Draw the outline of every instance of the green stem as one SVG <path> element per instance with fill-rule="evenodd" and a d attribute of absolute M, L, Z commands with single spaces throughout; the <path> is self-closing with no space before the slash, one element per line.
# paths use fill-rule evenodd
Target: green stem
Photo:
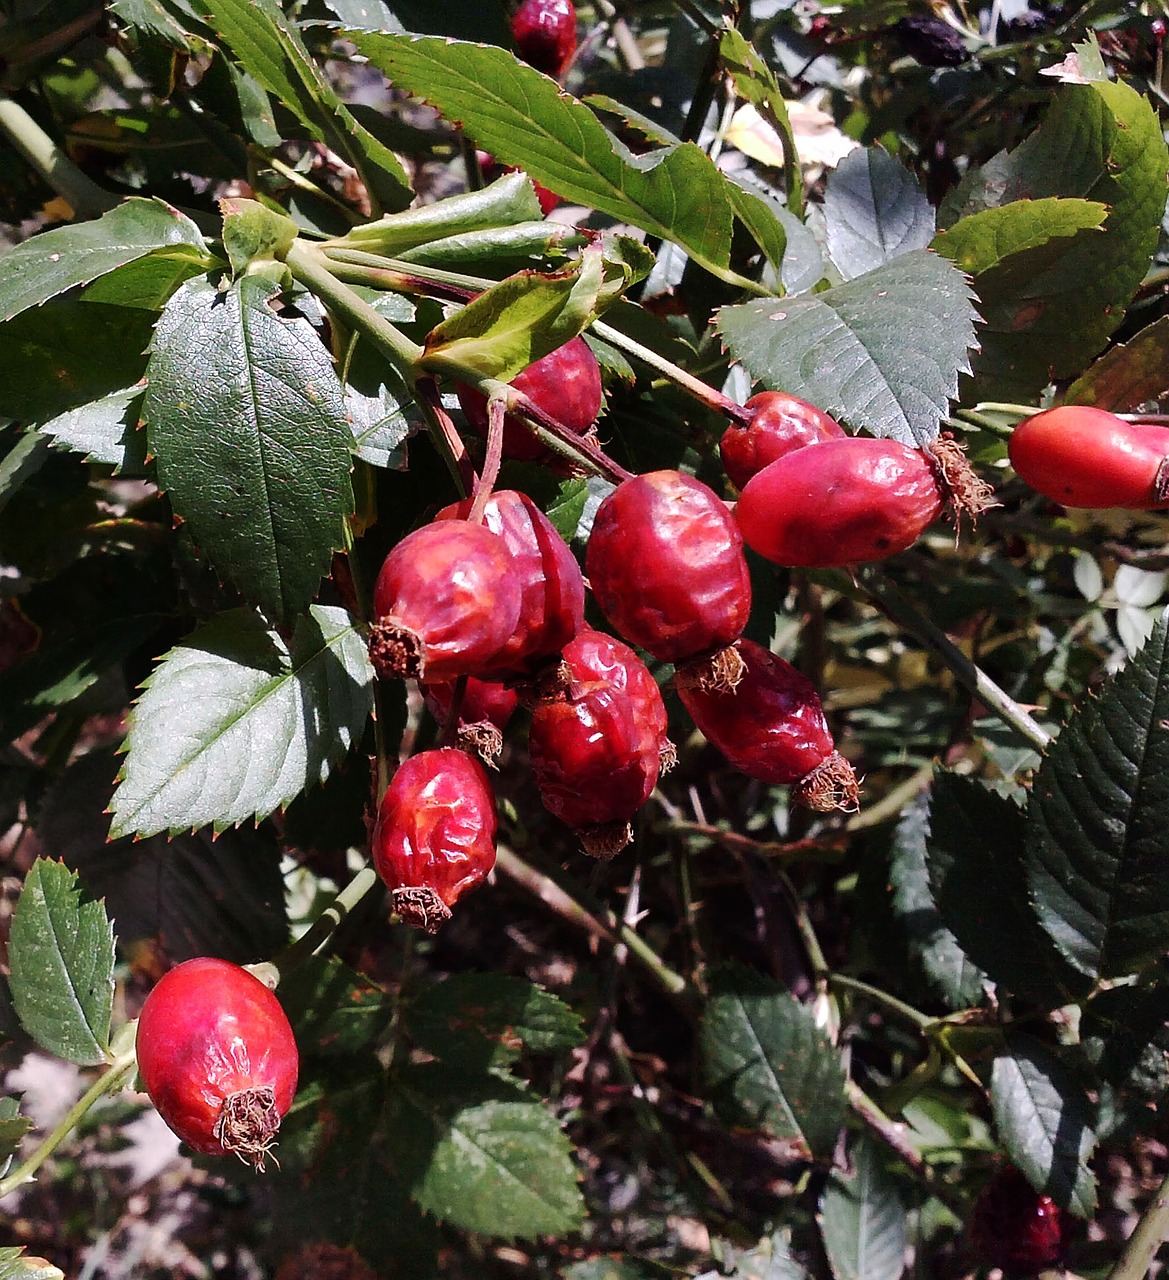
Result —
<path fill-rule="evenodd" d="M 1169 1234 L 1169 1177 L 1167 1177 L 1143 1212 L 1135 1230 L 1127 1242 L 1115 1268 L 1109 1273 L 1108 1280 L 1144 1280 L 1161 1245 Z"/>
<path fill-rule="evenodd" d="M 8 137 L 15 147 L 40 177 L 70 205 L 76 215 L 81 218 L 96 216 L 109 211 L 121 203 L 121 198 L 96 184 L 76 166 L 64 151 L 19 104 L 9 96 L 0 94 L 0 132 Z"/>
<path fill-rule="evenodd" d="M 975 413 L 1003 413 L 1021 418 L 1033 416 L 1041 410 L 1035 406 L 1029 406 L 1008 402 L 979 402 L 971 409 Z"/>
<path fill-rule="evenodd" d="M 924 616 L 896 585 L 879 570 L 869 566 L 862 566 L 857 572 L 857 580 L 890 618 L 911 632 L 945 664 L 969 691 L 1021 737 L 1042 754 L 1050 744 L 1052 737 L 1036 720 L 960 650 L 934 623 Z"/>
<path fill-rule="evenodd" d="M 781 870 L 775 869 L 774 873 L 786 898 L 800 937 L 804 947 L 817 984 L 823 983 L 830 975 L 830 967 L 820 945 L 809 915 L 803 901 L 790 878 Z"/>
<path fill-rule="evenodd" d="M 98 1077 L 87 1091 L 70 1109 L 62 1120 L 27 1159 L 0 1181 L 0 1199 L 33 1179 L 36 1172 L 73 1131 L 81 1120 L 100 1098 L 123 1087 L 136 1067 L 135 1058 L 113 1062 L 108 1070 Z"/>
<path fill-rule="evenodd" d="M 282 978 L 321 949 L 340 925 L 377 885 L 378 877 L 373 868 L 367 866 L 359 871 L 353 879 L 321 913 L 305 933 L 270 962 Z"/>
<path fill-rule="evenodd" d="M 828 974 L 828 988 L 849 992 L 869 1000 L 913 1025 L 918 1031 L 924 1033 L 933 1026 L 936 1020 L 890 994 L 861 980 L 839 973 L 833 972 Z"/>

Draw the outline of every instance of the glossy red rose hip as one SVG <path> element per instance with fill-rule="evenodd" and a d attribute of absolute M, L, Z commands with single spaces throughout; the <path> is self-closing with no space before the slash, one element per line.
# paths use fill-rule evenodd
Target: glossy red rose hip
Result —
<path fill-rule="evenodd" d="M 495 867 L 497 818 L 493 793 L 485 770 L 477 759 L 454 747 L 421 752 L 405 761 L 394 775 L 380 803 L 373 836 L 372 855 L 375 869 L 390 890 L 394 910 L 409 924 L 433 933 L 450 918 L 451 908 L 467 892 L 481 884 Z"/>
<path fill-rule="evenodd" d="M 521 592 L 520 614 L 513 632 L 493 658 L 478 670 L 481 677 L 521 679 L 533 674 L 543 662 L 560 651 L 583 625 L 584 585 L 580 568 L 570 549 L 551 522 L 530 497 L 516 491 L 504 490 L 494 492 L 483 507 L 483 525 L 501 539 L 508 551 Z M 469 499 L 441 510 L 436 517 L 437 521 L 465 519 L 473 503 Z"/>
<path fill-rule="evenodd" d="M 827 441 L 789 454 L 768 465 L 746 484 L 734 511 L 746 544 L 771 561 L 787 566 L 834 567 L 881 559 L 909 547 L 942 511 L 944 496 L 929 458 L 921 451 L 892 440 L 851 437 Z"/>
<path fill-rule="evenodd" d="M 1008 446 L 1009 461 L 1018 475 L 1037 492 L 1063 505 L 1082 508 L 1143 510 L 1169 505 L 1169 428 L 1151 424 L 1131 424 L 1107 411 L 1085 406 L 1065 405 L 1039 413 L 1020 422 L 1013 431 Z"/>
<path fill-rule="evenodd" d="M 630 699 L 636 716 L 648 734 L 656 735 L 664 769 L 673 761 L 674 748 L 667 735 L 668 717 L 660 689 L 650 670 L 632 648 L 609 634 L 585 626 L 564 651 L 563 666 L 571 685 L 582 687 L 598 681 L 614 686 Z"/>
<path fill-rule="evenodd" d="M 743 662 L 742 678 L 732 691 L 705 688 L 678 681 L 678 694 L 702 734 L 741 772 L 769 783 L 793 785 L 793 798 L 804 806 L 823 811 L 857 808 L 858 786 L 853 769 L 837 750 L 813 684 L 781 658 L 753 642 L 742 638 L 736 645 Z"/>
<path fill-rule="evenodd" d="M 1010 1276 L 1030 1276 L 1059 1264 L 1065 1254 L 1071 1219 L 1048 1195 L 1035 1191 L 1022 1172 L 1013 1166 L 1004 1166 L 986 1184 L 975 1205 L 970 1223 L 971 1244 L 983 1263 L 1001 1268 Z"/>
<path fill-rule="evenodd" d="M 374 586 L 373 607 L 376 620 L 371 630 L 370 657 L 376 672 L 383 677 L 410 677 L 435 682 L 447 681 L 464 674 L 481 674 L 510 640 L 519 622 L 523 590 L 505 541 L 482 525 L 446 519 L 417 529 L 397 544 L 385 559 Z"/>
<path fill-rule="evenodd" d="M 512 18 L 511 28 L 519 56 L 535 68 L 555 78 L 561 75 L 577 48 L 576 13 L 572 0 L 523 0 Z"/>
<path fill-rule="evenodd" d="M 740 533 L 726 504 L 703 482 L 678 471 L 662 470 L 632 477 L 618 485 L 597 510 L 586 553 L 586 569 L 594 597 L 608 620 L 621 635 L 663 661 L 681 663 L 730 644 L 742 633 L 750 614 L 751 586 Z"/>
<path fill-rule="evenodd" d="M 591 429 L 600 411 L 603 391 L 599 364 L 584 339 L 578 336 L 531 364 L 513 379 L 511 385 L 526 395 L 544 412 L 562 424 L 573 434 L 583 436 Z M 548 456 L 548 450 L 519 418 L 509 414 L 504 420 L 503 457 L 519 460 L 539 460 Z M 488 422 L 486 397 L 480 392 L 463 384 L 456 384 L 456 393 L 469 423 L 479 434 L 486 434 Z"/>
<path fill-rule="evenodd" d="M 479 756 L 490 767 L 495 767 L 503 746 L 503 732 L 520 703 L 517 692 L 499 682 L 466 677 L 455 735 L 460 747 Z M 427 707 L 440 725 L 445 727 L 450 717 L 456 682 L 420 685 Z"/>
<path fill-rule="evenodd" d="M 215 1155 L 234 1154 L 260 1171 L 295 1095 L 298 1072 L 298 1052 L 292 1029 L 275 995 L 262 982 L 237 965 L 213 957 L 186 961 L 167 973 L 147 996 L 138 1023 L 136 1046 L 138 1068 L 147 1094 L 168 1126 L 196 1152 Z"/>
<path fill-rule="evenodd" d="M 744 407 L 755 415 L 747 425 L 731 424 L 719 441 L 720 454 L 727 476 L 737 488 L 742 489 L 753 476 L 777 459 L 797 450 L 832 439 L 845 438 L 847 434 L 834 419 L 807 401 L 781 391 L 766 391 L 749 398 Z"/>

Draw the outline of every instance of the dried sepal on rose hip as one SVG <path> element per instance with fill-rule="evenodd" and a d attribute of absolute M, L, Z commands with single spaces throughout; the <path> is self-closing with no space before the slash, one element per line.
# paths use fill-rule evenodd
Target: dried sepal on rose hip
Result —
<path fill-rule="evenodd" d="M 379 804 L 372 840 L 372 858 L 376 871 L 390 891 L 393 909 L 404 922 L 434 934 L 451 917 L 451 910 L 464 894 L 481 885 L 495 867 L 497 818 L 494 797 L 487 774 L 478 759 L 457 748 L 444 747 L 417 753 L 397 769 Z"/>
<path fill-rule="evenodd" d="M 482 525 L 446 519 L 423 526 L 403 538 L 386 556 L 375 583 L 373 597 L 374 624 L 371 628 L 369 648 L 373 668 L 382 678 L 412 678 L 433 682 L 449 681 L 461 675 L 481 674 L 510 639 L 519 621 L 523 592 L 505 541 Z"/>
<path fill-rule="evenodd" d="M 963 513 L 973 518 L 993 504 L 993 490 L 971 470 L 959 443 L 943 434 L 920 450 L 891 439 L 858 437 L 829 440 L 781 457 L 756 474 L 744 487 L 734 512 L 746 544 L 767 559 L 786 566 L 830 568 L 883 559 L 912 545 L 930 524 L 947 509 L 956 523 Z"/>
<path fill-rule="evenodd" d="M 678 695 L 700 731 L 740 772 L 769 783 L 791 785 L 793 801 L 820 812 L 836 810 L 853 811 L 858 807 L 859 787 L 853 766 L 837 751 L 815 687 L 789 663 L 751 640 L 741 639 L 736 644 L 744 666 L 741 679 L 732 691 L 704 688 L 680 679 L 676 685 Z"/>
<path fill-rule="evenodd" d="M 1034 490 L 1065 506 L 1092 509 L 1148 510 L 1169 505 L 1169 428 L 1154 424 L 1130 423 L 1108 411 L 1087 406 L 1064 405 L 1027 417 L 1015 427 L 1008 444 L 1008 455 L 1015 472 Z"/>
<path fill-rule="evenodd" d="M 260 1172 L 295 1096 L 298 1072 L 298 1053 L 293 1031 L 274 993 L 242 967 L 213 957 L 188 960 L 165 974 L 148 995 L 140 1014 L 136 1036 L 137 1065 L 145 1090 L 168 1127 L 198 1153 L 213 1155 L 234 1154 Z"/>
<path fill-rule="evenodd" d="M 848 434 L 832 417 L 809 402 L 788 393 L 779 391 L 764 391 L 748 399 L 743 407 L 753 415 L 745 425 L 731 424 L 719 440 L 719 451 L 727 476 L 737 489 L 742 489 L 752 477 L 769 464 L 796 450 L 832 439 L 844 438 Z"/>
<path fill-rule="evenodd" d="M 741 535 L 725 502 L 700 480 L 676 470 L 660 470 L 626 479 L 605 498 L 596 512 L 586 551 L 586 570 L 595 600 L 616 631 L 663 662 L 695 665 L 695 679 L 732 686 L 738 672 L 731 643 L 741 635 L 751 612 L 751 583 Z"/>
<path fill-rule="evenodd" d="M 454 732 L 457 746 L 477 756 L 490 768 L 497 768 L 503 745 L 503 733 L 519 704 L 519 693 L 500 682 L 466 677 Z M 440 725 L 445 730 L 453 708 L 457 682 L 420 685 L 426 705 Z"/>

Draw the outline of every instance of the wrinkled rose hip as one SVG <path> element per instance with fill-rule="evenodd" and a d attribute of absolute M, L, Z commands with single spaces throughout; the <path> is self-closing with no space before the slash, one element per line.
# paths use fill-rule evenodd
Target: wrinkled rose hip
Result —
<path fill-rule="evenodd" d="M 464 894 L 482 883 L 494 868 L 497 821 L 494 798 L 486 772 L 478 760 L 457 748 L 436 748 L 408 758 L 395 773 L 379 805 L 372 843 L 372 857 L 377 873 L 389 888 L 394 911 L 408 924 L 434 934 L 450 918 L 451 909 Z"/>
<path fill-rule="evenodd" d="M 834 419 L 812 404 L 788 393 L 777 391 L 766 391 L 749 398 L 743 408 L 753 411 L 752 420 L 745 426 L 733 424 L 726 429 L 719 441 L 720 454 L 727 476 L 740 491 L 752 477 L 772 462 L 796 450 L 832 439 L 845 438 L 847 434 Z"/>
<path fill-rule="evenodd" d="M 499 682 L 466 677 L 456 729 L 456 741 L 461 748 L 478 756 L 490 767 L 495 768 L 503 746 L 503 733 L 518 706 L 519 698 L 516 691 Z M 445 727 L 451 713 L 456 682 L 420 685 L 426 705 L 440 725 Z"/>
<path fill-rule="evenodd" d="M 982 1262 L 1005 1270 L 1009 1275 L 1032 1275 L 1059 1264 L 1065 1254 L 1071 1219 L 1048 1195 L 1036 1191 L 1017 1167 L 1007 1165 L 994 1174 L 976 1201 L 970 1224 L 971 1243 Z"/>

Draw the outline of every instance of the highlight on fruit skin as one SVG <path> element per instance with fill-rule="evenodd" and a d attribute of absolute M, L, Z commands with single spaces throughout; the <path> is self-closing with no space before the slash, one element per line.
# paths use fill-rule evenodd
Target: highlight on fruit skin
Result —
<path fill-rule="evenodd" d="M 1026 417 L 1014 428 L 1008 443 L 1008 457 L 1017 475 L 1036 491 L 1061 505 L 1078 508 L 1146 510 L 1169 506 L 1169 428 L 1153 424 L 1130 423 L 1108 411 L 1089 406 L 1063 405 Z"/>
<path fill-rule="evenodd" d="M 166 1125 L 198 1153 L 214 1155 L 234 1154 L 260 1172 L 295 1096 L 298 1073 L 298 1051 L 292 1029 L 274 993 L 244 968 L 217 958 L 198 958 L 184 962 L 168 972 L 149 993 L 140 1014 L 136 1036 L 137 1065 L 146 1091 Z"/>
<path fill-rule="evenodd" d="M 519 57 L 538 70 L 554 78 L 560 78 L 577 48 L 577 17 L 573 0 L 522 0 L 511 19 L 511 29 Z"/>

